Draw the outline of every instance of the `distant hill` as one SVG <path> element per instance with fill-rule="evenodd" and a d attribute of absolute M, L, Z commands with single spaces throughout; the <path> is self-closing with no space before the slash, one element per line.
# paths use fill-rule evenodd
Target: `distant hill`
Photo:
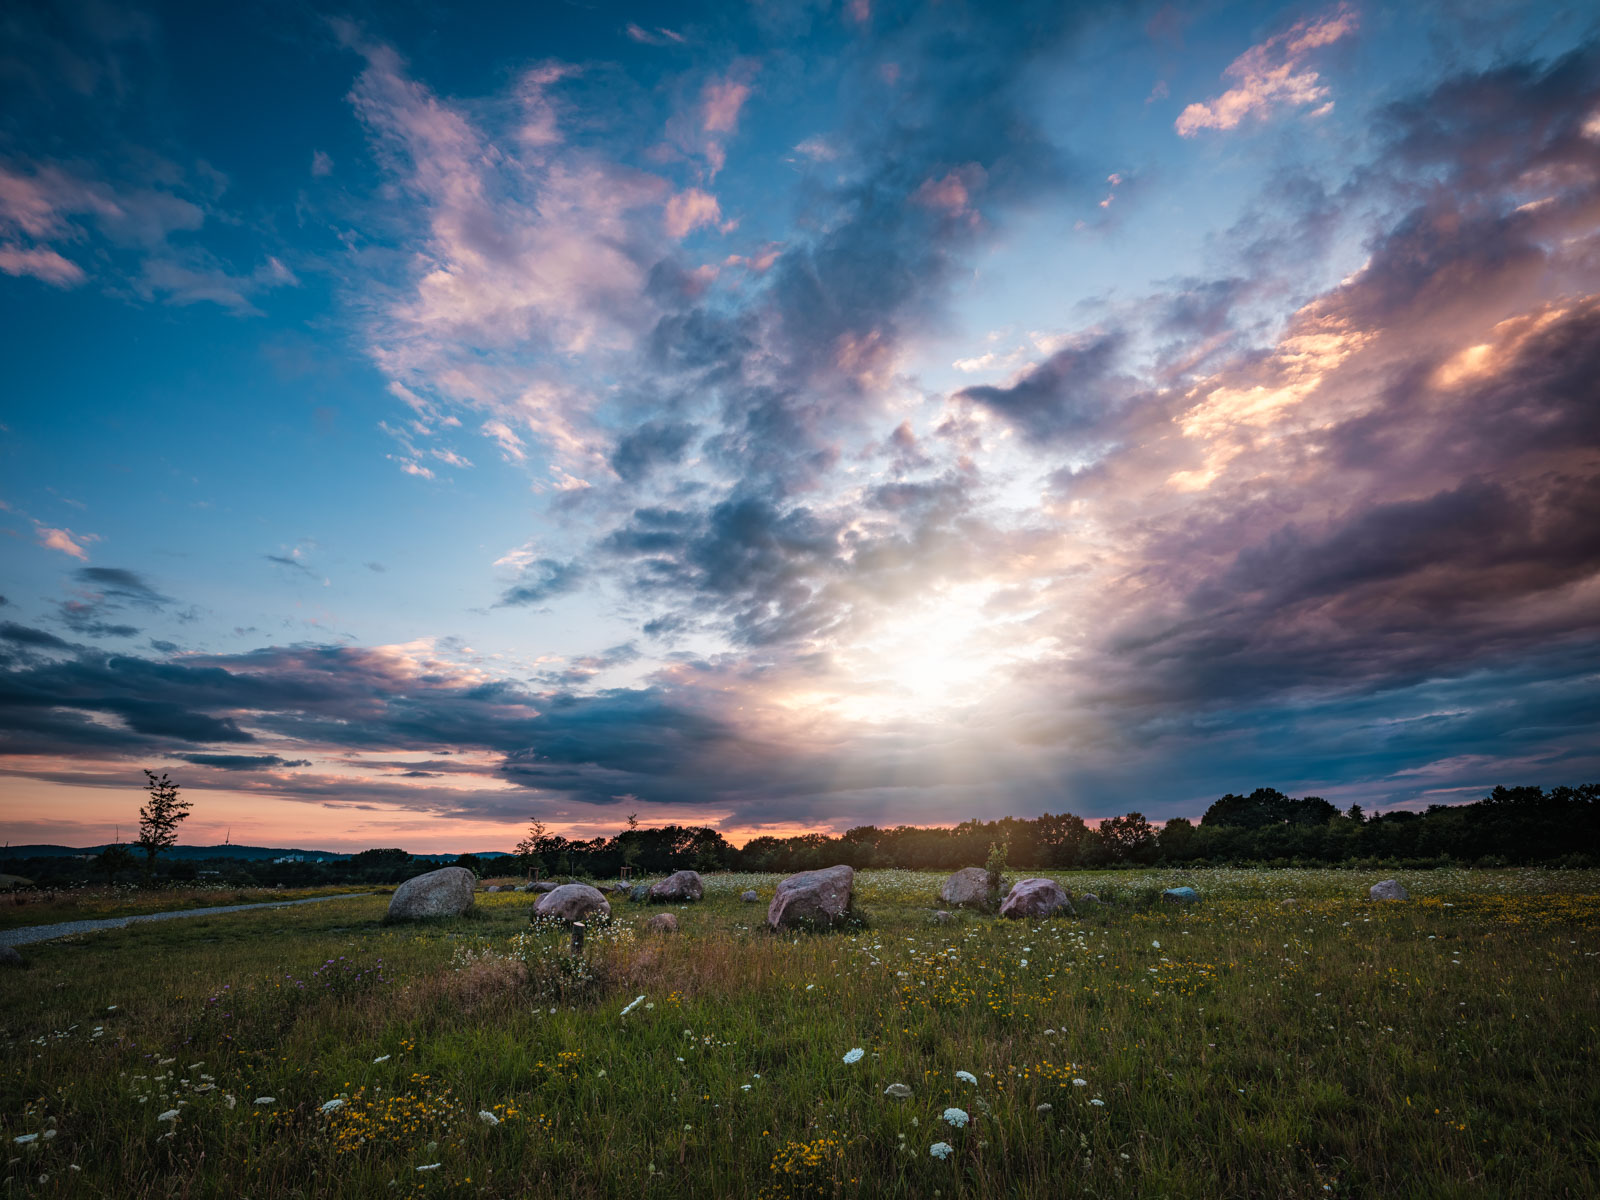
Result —
<path fill-rule="evenodd" d="M 162 852 L 161 858 L 169 860 L 233 859 L 251 861 L 268 860 L 297 855 L 305 861 L 343 861 L 354 856 L 348 853 L 292 848 L 272 848 L 228 844 L 212 846 L 176 846 Z M 69 857 L 100 854 L 107 846 L 73 847 L 51 844 L 25 844 L 0 847 L 0 858 Z M 412 856 L 423 861 L 454 862 L 458 853 L 442 854 L 419 854 Z M 471 852 L 481 859 L 509 857 L 505 852 L 495 851 Z M 124 843 L 133 853 L 140 853 L 136 845 Z"/>

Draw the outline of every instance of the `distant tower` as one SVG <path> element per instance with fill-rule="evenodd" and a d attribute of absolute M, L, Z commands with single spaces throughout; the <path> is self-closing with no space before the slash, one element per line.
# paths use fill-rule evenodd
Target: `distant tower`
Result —
<path fill-rule="evenodd" d="M 231 826 L 229 826 L 225 837 L 224 846 L 231 845 Z"/>

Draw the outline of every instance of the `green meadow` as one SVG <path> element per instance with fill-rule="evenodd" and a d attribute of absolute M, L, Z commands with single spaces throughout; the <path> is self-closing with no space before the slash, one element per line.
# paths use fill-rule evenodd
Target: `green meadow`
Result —
<path fill-rule="evenodd" d="M 1342 870 L 1220 870 L 1051 873 L 1075 896 L 1093 890 L 1108 902 L 1039 924 L 964 913 L 945 925 L 929 920 L 944 872 L 858 872 L 858 926 L 831 933 L 773 935 L 763 921 L 777 876 L 710 875 L 705 902 L 677 908 L 679 934 L 646 934 L 647 909 L 620 901 L 577 958 L 563 930 L 530 927 L 528 896 L 484 893 L 467 917 L 423 925 L 384 925 L 387 896 L 156 923 L 25 947 L 26 968 L 2 972 L 4 1195 L 99 1197 L 1061 1197 L 1595 1197 L 1600 1186 L 1600 871 L 1442 870 L 1400 876 L 1412 900 L 1377 904 L 1365 895 L 1378 876 Z M 1193 885 L 1203 899 L 1182 909 L 1158 901 L 1160 888 Z"/>

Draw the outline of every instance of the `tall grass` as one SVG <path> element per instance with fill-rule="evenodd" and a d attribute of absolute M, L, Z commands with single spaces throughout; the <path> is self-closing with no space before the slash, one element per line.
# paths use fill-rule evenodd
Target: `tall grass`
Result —
<path fill-rule="evenodd" d="M 382 926 L 382 897 L 147 926 L 30 948 L 31 967 L 0 976 L 7 1196 L 523 1196 L 540 1189 L 567 1196 L 1591 1196 L 1599 1194 L 1600 873 L 1440 871 L 1411 880 L 1412 902 L 1373 904 L 1349 871 L 1059 874 L 1073 896 L 1090 889 L 1114 901 L 1037 925 L 963 913 L 947 926 L 928 921 L 942 873 L 863 872 L 857 890 L 869 927 L 845 933 L 772 935 L 737 893 L 753 885 L 769 900 L 773 877 L 709 877 L 706 902 L 676 910 L 683 933 L 646 937 L 642 910 L 619 902 L 615 927 L 573 964 L 562 931 L 529 928 L 527 896 L 484 895 L 474 916 L 425 926 Z M 1202 903 L 1181 909 L 1148 900 L 1176 882 L 1198 887 Z"/>

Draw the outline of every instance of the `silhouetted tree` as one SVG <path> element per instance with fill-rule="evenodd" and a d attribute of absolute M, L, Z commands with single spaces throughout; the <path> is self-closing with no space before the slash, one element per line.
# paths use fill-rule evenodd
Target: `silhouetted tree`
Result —
<path fill-rule="evenodd" d="M 176 844 L 178 824 L 187 817 L 191 802 L 178 798 L 179 787 L 164 772 L 160 777 L 146 768 L 148 801 L 140 810 L 140 832 L 137 844 L 144 850 L 146 857 L 145 872 L 147 879 L 152 872 L 159 852 Z"/>

